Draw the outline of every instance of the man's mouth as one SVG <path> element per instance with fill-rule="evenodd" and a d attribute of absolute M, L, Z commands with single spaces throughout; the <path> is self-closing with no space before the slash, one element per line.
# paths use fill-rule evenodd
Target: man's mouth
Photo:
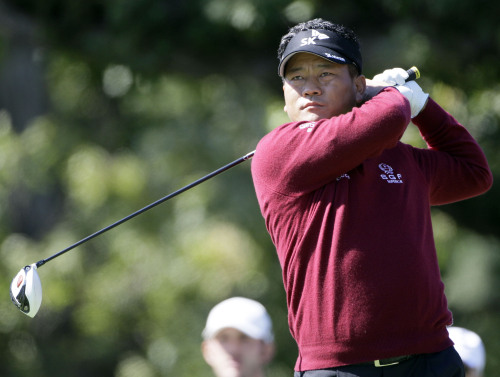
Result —
<path fill-rule="evenodd" d="M 308 102 L 301 108 L 306 109 L 310 109 L 323 107 L 323 105 L 319 103 L 315 102 Z"/>

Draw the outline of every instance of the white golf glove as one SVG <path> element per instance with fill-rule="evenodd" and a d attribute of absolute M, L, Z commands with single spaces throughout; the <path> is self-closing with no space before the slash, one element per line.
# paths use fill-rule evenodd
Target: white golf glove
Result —
<path fill-rule="evenodd" d="M 424 93 L 420 86 L 414 81 L 410 81 L 401 85 L 396 85 L 395 88 L 409 100 L 411 109 L 411 117 L 412 119 L 418 115 L 421 111 L 427 102 L 429 95 L 428 93 Z"/>
<path fill-rule="evenodd" d="M 373 78 L 374 81 L 380 81 L 386 83 L 390 85 L 404 85 L 406 80 L 409 76 L 405 70 L 401 68 L 394 68 L 392 69 L 388 69 L 384 71 L 380 74 L 375 75 Z"/>

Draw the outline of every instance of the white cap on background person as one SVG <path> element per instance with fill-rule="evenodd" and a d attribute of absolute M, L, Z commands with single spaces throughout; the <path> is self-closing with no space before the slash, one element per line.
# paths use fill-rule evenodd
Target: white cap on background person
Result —
<path fill-rule="evenodd" d="M 484 370 L 486 358 L 484 345 L 479 335 L 472 331 L 464 328 L 452 326 L 453 327 L 448 327 L 448 332 L 451 339 L 454 343 L 454 347 L 461 357 L 464 364 L 469 368 L 476 370 L 482 374 Z"/>
<path fill-rule="evenodd" d="M 204 339 L 209 339 L 213 337 L 221 330 L 227 328 L 233 328 L 240 331 L 250 337 L 256 339 L 261 340 L 267 343 L 272 343 L 274 339 L 272 328 L 272 321 L 264 306 L 258 302 L 247 298 L 239 297 L 234 297 L 223 301 L 213 307 L 208 316 L 206 324 L 202 334 Z"/>

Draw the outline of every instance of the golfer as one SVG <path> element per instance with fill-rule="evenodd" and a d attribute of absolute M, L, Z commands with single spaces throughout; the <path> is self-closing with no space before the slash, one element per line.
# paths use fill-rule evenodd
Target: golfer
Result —
<path fill-rule="evenodd" d="M 234 297 L 223 301 L 213 307 L 208 316 L 206 325 L 203 331 L 202 353 L 205 360 L 211 367 L 216 377 L 265 377 L 265 366 L 271 361 L 274 355 L 274 339 L 271 319 L 263 305 L 256 301 L 241 297 Z"/>
<path fill-rule="evenodd" d="M 448 308 L 437 260 L 429 207 L 463 200 L 484 193 L 492 184 L 492 175 L 482 150 L 466 129 L 432 99 L 414 82 L 404 83 L 408 75 L 403 69 L 388 70 L 371 80 L 365 78 L 358 39 L 350 29 L 318 18 L 295 26 L 282 38 L 279 48 L 279 74 L 282 78 L 286 113 L 292 122 L 275 128 L 258 143 L 252 163 L 252 175 L 260 208 L 280 261 L 287 300 L 290 332 L 299 346 L 294 376 L 316 377 L 345 376 L 463 376 L 463 365 L 445 328 L 452 323 L 452 315 Z M 417 126 L 428 149 L 419 149 L 399 141 L 407 128 Z"/>

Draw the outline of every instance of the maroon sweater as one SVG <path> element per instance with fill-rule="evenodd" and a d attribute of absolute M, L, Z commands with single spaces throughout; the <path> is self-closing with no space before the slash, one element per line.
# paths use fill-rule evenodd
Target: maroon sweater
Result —
<path fill-rule="evenodd" d="M 252 174 L 260 208 L 280 261 L 287 298 L 290 330 L 298 345 L 299 354 L 295 369 L 301 371 L 339 366 L 410 354 L 437 352 L 452 345 L 445 326 L 452 324 L 452 315 L 448 309 L 440 274 L 432 232 L 430 206 L 462 200 L 485 192 L 492 185 L 492 176 L 482 150 L 466 130 L 431 99 L 422 113 L 414 120 L 429 148 L 419 149 L 399 142 L 410 120 L 409 102 L 395 89 L 387 88 L 368 102 L 346 114 L 313 123 L 301 122 L 284 124 L 266 135 L 259 143 L 252 161 Z"/>

